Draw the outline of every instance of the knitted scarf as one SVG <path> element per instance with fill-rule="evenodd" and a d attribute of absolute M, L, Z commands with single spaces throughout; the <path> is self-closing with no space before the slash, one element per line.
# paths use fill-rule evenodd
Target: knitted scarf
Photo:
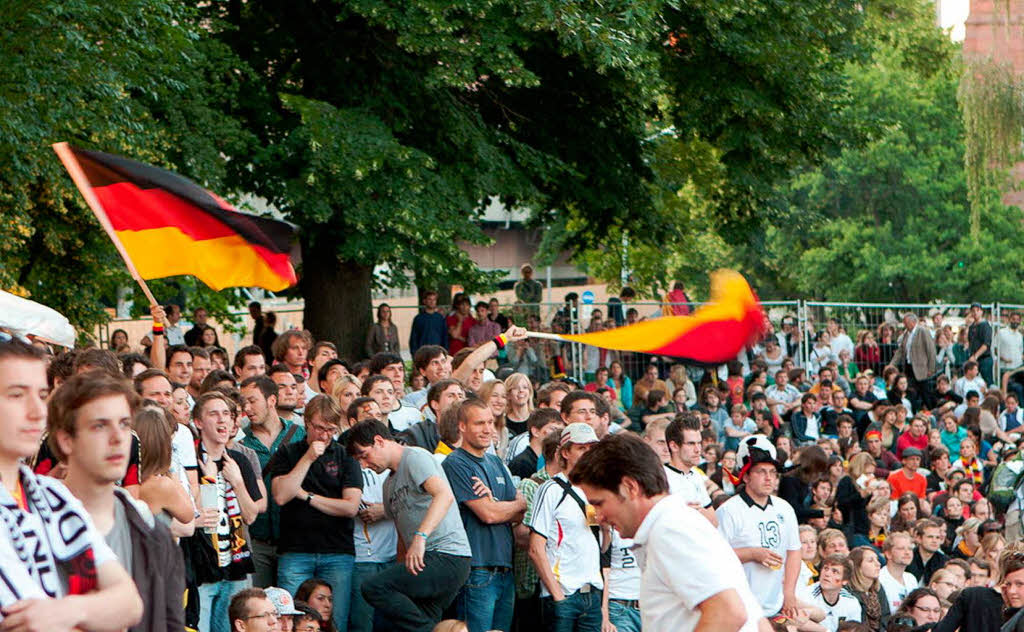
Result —
<path fill-rule="evenodd" d="M 28 467 L 23 465 L 18 469 L 28 511 L 23 511 L 4 485 L 0 485 L 0 528 L 7 531 L 10 547 L 0 547 L 0 606 L 6 606 L 18 600 L 28 598 L 58 597 L 90 592 L 98 586 L 91 536 L 94 532 L 86 512 L 61 483 L 45 477 L 36 477 Z M 58 569 L 63 571 L 68 581 L 65 589 Z"/>

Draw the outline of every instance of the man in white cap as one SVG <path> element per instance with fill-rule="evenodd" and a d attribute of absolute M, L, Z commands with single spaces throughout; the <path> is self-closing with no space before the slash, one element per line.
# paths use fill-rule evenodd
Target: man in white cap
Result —
<path fill-rule="evenodd" d="M 544 619 L 553 630 L 574 629 L 578 632 L 600 632 L 602 625 L 601 603 L 603 585 L 598 537 L 591 527 L 596 525 L 583 490 L 569 482 L 568 475 L 583 455 L 600 441 L 591 425 L 579 422 L 567 425 L 562 432 L 558 456 L 563 470 L 543 484 L 535 494 L 533 511 L 526 526 L 530 528 L 529 556 L 536 569 L 542 585 L 541 592 Z"/>
<path fill-rule="evenodd" d="M 302 615 L 302 611 L 296 609 L 294 601 L 291 594 L 282 588 L 270 586 L 264 589 L 267 599 L 269 599 L 277 611 L 280 632 L 294 632 L 294 617 Z"/>
<path fill-rule="evenodd" d="M 739 558 L 751 589 L 762 605 L 764 616 L 771 617 L 781 613 L 789 617 L 797 615 L 796 585 L 801 562 L 798 523 L 793 509 L 788 502 L 772 494 L 777 485 L 781 464 L 777 461 L 775 448 L 764 435 L 753 435 L 742 440 L 737 453 L 737 462 L 741 465 L 740 480 L 746 483 L 745 488 L 720 506 L 716 512 L 719 530 Z"/>

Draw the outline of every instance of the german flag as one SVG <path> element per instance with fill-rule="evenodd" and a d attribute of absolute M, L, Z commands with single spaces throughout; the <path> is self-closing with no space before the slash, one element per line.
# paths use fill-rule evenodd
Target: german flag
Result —
<path fill-rule="evenodd" d="M 557 335 L 560 339 L 608 349 L 639 352 L 680 358 L 694 364 L 715 365 L 734 359 L 741 350 L 759 340 L 764 331 L 764 313 L 756 296 L 745 279 L 736 271 L 722 270 L 711 275 L 711 301 L 691 315 L 662 317 L 615 329 L 575 335 Z"/>
<path fill-rule="evenodd" d="M 215 290 L 231 287 L 259 287 L 279 292 L 297 282 L 290 256 L 294 232 L 290 223 L 238 212 L 222 199 L 191 181 L 166 170 L 111 154 L 80 149 L 59 142 L 54 147 L 99 220 L 127 260 L 142 279 L 154 279 L 187 274 L 195 276 Z"/>

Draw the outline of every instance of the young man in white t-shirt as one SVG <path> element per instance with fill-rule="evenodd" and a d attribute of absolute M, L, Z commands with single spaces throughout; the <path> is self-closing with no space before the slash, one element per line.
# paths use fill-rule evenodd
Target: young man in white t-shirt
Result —
<path fill-rule="evenodd" d="M 741 441 L 736 460 L 742 464 L 740 479 L 746 483 L 745 489 L 725 502 L 717 509 L 718 529 L 740 559 L 750 586 L 762 606 L 764 615 L 770 617 L 782 612 L 785 616 L 795 616 L 797 607 L 795 588 L 802 563 L 797 519 L 793 508 L 784 500 L 771 494 L 777 484 L 781 464 L 777 461 L 774 447 L 764 435 L 754 435 Z"/>
<path fill-rule="evenodd" d="M 580 632 L 600 632 L 602 625 L 601 611 L 603 580 L 600 565 L 600 548 L 587 514 L 587 496 L 578 486 L 570 484 L 566 473 L 571 472 L 581 457 L 599 441 L 594 429 L 585 423 L 570 423 L 562 432 L 558 454 L 563 470 L 542 485 L 535 494 L 532 512 L 526 525 L 531 530 L 528 550 L 530 559 L 537 571 L 541 584 L 542 607 L 545 619 L 556 629 L 574 629 Z"/>
<path fill-rule="evenodd" d="M 832 554 L 822 560 L 819 581 L 805 587 L 798 595 L 801 600 L 823 611 L 826 616 L 819 623 L 830 632 L 837 632 L 838 626 L 845 621 L 861 622 L 862 610 L 859 600 L 844 588 L 852 573 L 852 564 L 846 555 Z"/>
<path fill-rule="evenodd" d="M 665 465 L 671 495 L 678 494 L 685 502 L 707 518 L 712 524 L 717 526 L 717 520 L 706 485 L 707 478 L 696 468 L 702 459 L 701 440 L 701 428 L 699 419 L 691 413 L 681 413 L 669 424 L 665 431 L 665 437 L 670 456 L 670 462 Z"/>
<path fill-rule="evenodd" d="M 642 620 L 639 603 L 641 580 L 641 573 L 633 547 L 635 542 L 629 538 L 624 538 L 614 529 L 604 529 L 602 537 L 609 537 L 609 567 L 602 569 L 605 585 L 603 593 L 602 614 L 603 620 L 602 629 L 608 629 L 608 624 L 613 625 L 618 632 L 641 632 Z"/>
<path fill-rule="evenodd" d="M 722 537 L 707 520 L 676 496 L 669 495 L 664 470 L 657 456 L 643 441 L 627 432 L 607 437 L 582 458 L 569 477 L 586 492 L 599 522 L 615 529 L 625 538 L 632 538 L 642 574 L 639 597 L 643 632 L 689 632 L 698 628 L 720 632 L 753 632 L 768 623 L 762 618 L 760 605 L 748 586 L 740 564 Z"/>
<path fill-rule="evenodd" d="M 918 580 L 910 573 L 905 571 L 913 558 L 914 544 L 911 536 L 905 532 L 896 532 L 889 535 L 883 545 L 884 555 L 886 559 L 886 565 L 880 570 L 879 581 L 889 604 L 890 612 L 896 612 L 906 596 L 919 586 Z"/>

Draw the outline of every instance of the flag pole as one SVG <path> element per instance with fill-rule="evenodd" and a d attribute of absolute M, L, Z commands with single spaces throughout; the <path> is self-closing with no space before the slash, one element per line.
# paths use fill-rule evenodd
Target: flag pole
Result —
<path fill-rule="evenodd" d="M 128 254 L 118 237 L 80 165 L 66 142 L 59 142 L 52 145 L 54 150 L 69 173 L 77 187 L 85 199 L 87 204 L 113 243 L 134 280 L 138 283 L 152 306 L 159 305 L 145 281 L 139 274 Z"/>
<path fill-rule="evenodd" d="M 527 331 L 526 336 L 528 337 L 551 340 L 562 342 L 566 341 L 561 335 L 550 333 L 543 332 Z"/>

